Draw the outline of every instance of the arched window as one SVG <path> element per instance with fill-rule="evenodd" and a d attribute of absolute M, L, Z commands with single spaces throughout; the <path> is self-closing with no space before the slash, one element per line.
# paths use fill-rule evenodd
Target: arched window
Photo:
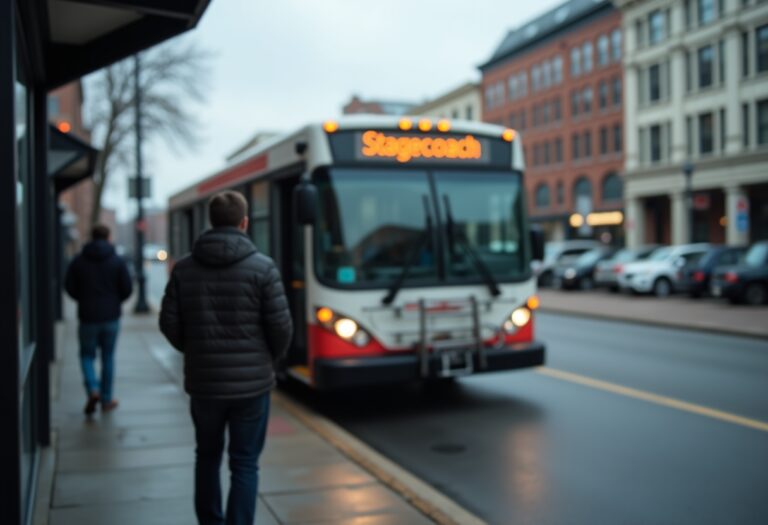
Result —
<path fill-rule="evenodd" d="M 573 197 L 574 207 L 578 207 L 578 202 L 580 198 L 587 198 L 592 199 L 592 184 L 588 178 L 584 176 L 580 176 L 577 180 L 574 185 Z"/>
<path fill-rule="evenodd" d="M 602 182 L 602 202 L 619 201 L 623 199 L 623 182 L 620 176 L 614 172 L 609 172 L 604 178 Z"/>
<path fill-rule="evenodd" d="M 562 181 L 558 181 L 557 184 L 557 203 L 561 206 L 564 202 L 564 184 Z"/>
<path fill-rule="evenodd" d="M 550 191 L 548 185 L 542 183 L 536 187 L 535 194 L 535 208 L 546 208 L 550 206 Z"/>

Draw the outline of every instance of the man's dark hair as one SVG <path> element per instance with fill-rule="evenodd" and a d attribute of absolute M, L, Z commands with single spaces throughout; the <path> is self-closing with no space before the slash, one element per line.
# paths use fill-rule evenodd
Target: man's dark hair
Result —
<path fill-rule="evenodd" d="M 91 236 L 92 240 L 108 240 L 110 236 L 110 229 L 106 225 L 102 224 L 97 224 L 92 227 L 91 232 Z"/>
<path fill-rule="evenodd" d="M 238 226 L 244 217 L 246 217 L 248 209 L 247 201 L 241 193 L 234 191 L 224 191 L 214 195 L 209 202 L 209 218 L 210 222 L 213 227 Z"/>

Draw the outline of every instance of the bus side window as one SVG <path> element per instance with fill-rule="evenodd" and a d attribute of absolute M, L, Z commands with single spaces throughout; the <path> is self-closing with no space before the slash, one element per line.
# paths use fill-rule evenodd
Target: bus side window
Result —
<path fill-rule="evenodd" d="M 271 255 L 270 242 L 270 229 L 269 225 L 270 219 L 269 186 L 267 181 L 255 183 L 251 186 L 250 197 L 250 234 L 254 243 L 261 252 L 267 255 Z"/>

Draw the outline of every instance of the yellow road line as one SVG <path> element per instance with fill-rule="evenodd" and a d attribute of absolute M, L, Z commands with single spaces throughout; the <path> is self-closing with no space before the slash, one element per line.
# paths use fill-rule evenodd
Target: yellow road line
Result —
<path fill-rule="evenodd" d="M 546 376 L 629 397 L 722 421 L 763 431 L 768 433 L 768 423 L 695 404 L 664 396 L 616 384 L 561 370 L 545 367 L 538 367 L 535 372 Z"/>

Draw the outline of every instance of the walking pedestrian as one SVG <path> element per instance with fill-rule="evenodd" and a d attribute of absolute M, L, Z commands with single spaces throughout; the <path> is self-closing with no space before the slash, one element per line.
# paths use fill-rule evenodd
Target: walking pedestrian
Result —
<path fill-rule="evenodd" d="M 132 281 L 126 264 L 117 254 L 109 240 L 111 232 L 107 226 L 99 224 L 91 229 L 91 239 L 69 265 L 65 279 L 65 290 L 78 304 L 80 359 L 87 399 L 84 411 L 87 416 L 93 414 L 100 402 L 102 411 L 107 412 L 116 409 L 119 403 L 113 396 L 114 368 L 114 352 L 119 331 L 122 303 L 132 294 Z M 97 377 L 95 363 L 99 348 L 101 359 L 101 377 Z"/>
<path fill-rule="evenodd" d="M 171 344 L 184 355 L 185 388 L 190 397 L 190 406 L 196 437 L 195 490 L 194 500 L 197 517 L 200 525 L 252 525 L 255 517 L 258 485 L 258 461 L 265 442 L 271 391 L 275 383 L 274 364 L 284 356 L 292 337 L 293 325 L 280 274 L 272 260 L 259 252 L 246 234 L 248 227 L 247 202 L 239 192 L 225 191 L 212 196 L 208 208 L 211 229 L 201 235 L 195 243 L 191 255 L 181 259 L 175 264 L 164 294 L 160 316 L 160 328 Z M 223 512 L 219 472 L 227 433 L 231 484 L 225 510 Z"/>

